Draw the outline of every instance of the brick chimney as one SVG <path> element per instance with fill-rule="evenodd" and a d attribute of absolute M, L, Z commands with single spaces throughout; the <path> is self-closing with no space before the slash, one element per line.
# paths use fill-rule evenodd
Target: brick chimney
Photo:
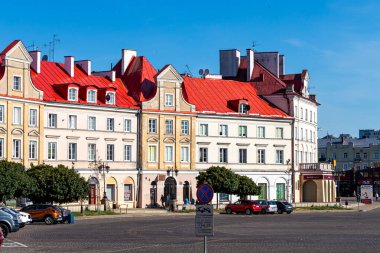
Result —
<path fill-rule="evenodd" d="M 70 77 L 74 77 L 74 57 L 72 56 L 65 56 L 64 68 L 67 73 L 68 73 Z"/>
<path fill-rule="evenodd" d="M 31 56 L 33 60 L 31 64 L 31 66 L 33 69 L 34 70 L 39 74 L 41 71 L 41 51 L 32 51 L 28 53 L 31 55 Z"/>

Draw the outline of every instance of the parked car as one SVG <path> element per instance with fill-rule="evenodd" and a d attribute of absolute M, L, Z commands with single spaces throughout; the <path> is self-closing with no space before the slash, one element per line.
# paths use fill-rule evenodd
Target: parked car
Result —
<path fill-rule="evenodd" d="M 1 209 L 0 210 L 0 225 L 3 235 L 6 238 L 10 232 L 16 232 L 19 230 L 19 226 L 17 218 L 13 215 L 8 213 Z"/>
<path fill-rule="evenodd" d="M 65 207 L 58 206 L 54 206 L 57 208 L 61 211 L 62 216 L 62 220 L 61 223 L 65 223 L 69 222 L 70 217 L 71 213 L 72 212 L 68 209 L 63 208 Z"/>
<path fill-rule="evenodd" d="M 0 229 L 0 248 L 2 246 L 4 239 L 4 235 L 2 229 Z"/>
<path fill-rule="evenodd" d="M 246 200 L 239 200 L 232 204 L 228 204 L 225 208 L 227 214 L 232 214 L 233 212 L 238 213 L 244 213 L 248 215 L 252 214 L 253 213 L 260 213 L 262 209 L 261 205 L 256 201 Z"/>
<path fill-rule="evenodd" d="M 13 209 L 6 207 L 0 207 L 0 210 L 2 210 L 7 213 L 8 213 L 14 217 L 15 218 L 16 218 L 19 224 L 19 228 L 23 228 L 25 225 L 25 223 L 23 223 L 21 217 L 19 213 Z"/>
<path fill-rule="evenodd" d="M 16 209 L 10 208 L 12 210 L 16 212 L 20 215 L 21 221 L 22 223 L 27 224 L 31 223 L 32 221 L 31 215 L 27 213 L 15 210 Z"/>
<path fill-rule="evenodd" d="M 262 209 L 261 213 L 264 214 L 269 213 L 273 214 L 277 212 L 277 205 L 276 201 L 260 200 L 258 200 L 258 204 L 259 202 L 262 208 Z"/>
<path fill-rule="evenodd" d="M 284 212 L 286 212 L 288 214 L 292 213 L 293 209 L 292 205 L 289 203 L 285 201 L 277 201 L 276 204 L 277 202 L 278 213 L 281 214 Z"/>
<path fill-rule="evenodd" d="M 30 205 L 22 208 L 21 211 L 30 214 L 33 222 L 39 222 L 41 221 L 48 225 L 55 224 L 62 221 L 62 211 L 58 208 L 56 206 L 45 204 L 33 204 L 35 205 Z"/>

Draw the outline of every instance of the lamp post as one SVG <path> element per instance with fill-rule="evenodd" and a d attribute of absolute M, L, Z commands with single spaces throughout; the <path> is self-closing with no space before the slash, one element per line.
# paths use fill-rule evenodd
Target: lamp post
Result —
<path fill-rule="evenodd" d="M 174 173 L 177 177 L 178 175 L 178 169 L 176 168 L 174 169 L 173 167 L 169 167 L 167 171 L 167 176 L 170 177 L 168 176 L 174 177 Z"/>
<path fill-rule="evenodd" d="M 106 187 L 105 176 L 107 172 L 108 174 L 110 167 L 103 162 L 104 163 L 102 163 L 98 166 L 98 170 L 100 174 L 101 173 L 103 177 L 104 189 L 103 197 L 104 211 L 108 210 L 107 209 L 106 207 L 107 207 L 106 201 L 107 201 L 106 191 Z"/>

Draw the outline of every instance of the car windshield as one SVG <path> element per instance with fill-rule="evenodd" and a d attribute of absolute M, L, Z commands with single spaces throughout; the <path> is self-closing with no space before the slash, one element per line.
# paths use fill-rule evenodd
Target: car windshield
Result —
<path fill-rule="evenodd" d="M 285 205 L 290 205 L 290 203 L 286 202 L 281 202 Z"/>
<path fill-rule="evenodd" d="M 274 201 L 269 201 L 268 203 L 271 205 L 276 205 L 276 202 Z"/>

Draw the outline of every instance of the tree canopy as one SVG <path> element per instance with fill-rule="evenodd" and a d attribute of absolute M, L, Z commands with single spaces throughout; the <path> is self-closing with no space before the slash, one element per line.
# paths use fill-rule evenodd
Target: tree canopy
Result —
<path fill-rule="evenodd" d="M 203 184 L 211 184 L 215 192 L 220 193 L 232 193 L 236 191 L 239 183 L 239 179 L 237 174 L 236 174 L 230 170 L 224 167 L 217 166 L 213 166 L 211 167 L 205 171 L 200 173 L 197 177 L 197 183 L 198 185 Z"/>
<path fill-rule="evenodd" d="M 251 178 L 250 178 L 246 176 L 239 176 L 239 182 L 237 190 L 234 192 L 233 193 L 237 195 L 242 199 L 246 198 L 246 196 L 251 195 L 256 195 L 260 193 L 260 189 L 262 189 L 256 185 Z"/>
<path fill-rule="evenodd" d="M 33 202 L 38 203 L 54 202 L 63 203 L 77 201 L 81 198 L 87 197 L 89 190 L 89 183 L 73 169 L 71 169 L 63 165 L 58 165 L 56 168 L 50 165 L 42 164 L 43 165 L 34 166 L 29 170 L 27 172 L 29 176 L 35 180 L 37 188 L 31 193 L 28 196 Z"/>

